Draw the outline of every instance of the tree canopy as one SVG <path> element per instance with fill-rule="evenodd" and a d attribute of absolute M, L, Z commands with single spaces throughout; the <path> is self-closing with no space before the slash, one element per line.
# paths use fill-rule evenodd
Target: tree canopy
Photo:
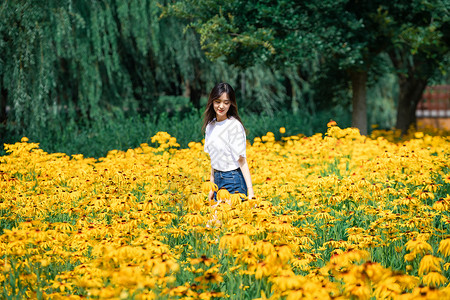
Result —
<path fill-rule="evenodd" d="M 403 63 L 393 60 L 393 67 L 398 74 L 407 74 L 408 62 L 417 60 L 426 62 L 428 70 L 420 70 L 413 67 L 408 79 L 412 78 L 412 72 L 417 76 L 430 78 L 449 51 L 449 25 L 448 0 L 412 1 L 387 1 L 383 0 L 371 1 L 346 0 L 302 1 L 246 1 L 238 0 L 219 2 L 204 0 L 181 0 L 167 6 L 165 13 L 189 20 L 192 27 L 200 34 L 202 46 L 209 58 L 225 57 L 228 63 L 243 67 L 261 62 L 279 67 L 298 64 L 319 57 L 324 64 L 335 64 L 351 84 L 353 95 L 353 125 L 360 129 L 363 134 L 367 133 L 366 90 L 368 72 L 375 67 L 381 53 L 390 53 L 391 59 L 401 54 Z M 398 113 L 397 126 L 403 130 L 416 121 Z M 408 104 L 415 109 L 418 97 L 408 97 Z M 409 88 L 400 83 L 401 95 L 411 93 L 404 90 Z M 404 111 L 405 101 L 400 100 L 398 110 Z"/>
<path fill-rule="evenodd" d="M 113 0 L 95 1 L 41 1 L 17 0 L 0 3 L 0 130 L 5 126 L 16 132 L 30 136 L 49 125 L 64 126 L 56 121 L 62 118 L 87 125 L 112 115 L 116 111 L 131 111 L 146 114 L 159 114 L 157 102 L 167 96 L 188 97 L 193 108 L 201 108 L 200 100 L 216 82 L 226 80 L 233 84 L 244 108 L 259 113 L 272 111 L 281 107 L 296 110 L 303 106 L 314 111 L 314 107 L 325 109 L 336 104 L 333 98 L 345 103 L 347 91 L 351 90 L 353 99 L 353 124 L 366 133 L 366 88 L 377 81 L 377 74 L 394 72 L 398 77 L 399 89 L 397 128 L 405 130 L 416 121 L 412 113 L 430 77 L 448 67 L 449 45 L 449 0 L 377 1 L 342 0 L 306 1 L 179 0 L 175 2 L 146 0 L 138 1 Z"/>

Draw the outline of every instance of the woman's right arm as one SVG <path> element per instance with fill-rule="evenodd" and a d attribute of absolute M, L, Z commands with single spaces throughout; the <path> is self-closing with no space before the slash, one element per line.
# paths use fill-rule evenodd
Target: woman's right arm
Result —
<path fill-rule="evenodd" d="M 214 170 L 211 166 L 210 182 L 214 184 L 215 183 L 214 180 Z M 210 190 L 208 197 L 209 200 L 212 200 L 214 197 L 214 191 L 212 190 Z"/>

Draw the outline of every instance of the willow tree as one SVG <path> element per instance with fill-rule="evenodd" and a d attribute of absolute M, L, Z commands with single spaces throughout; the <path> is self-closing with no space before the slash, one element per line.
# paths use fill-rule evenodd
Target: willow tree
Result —
<path fill-rule="evenodd" d="M 118 29 L 111 8 L 101 2 L 67 1 L 6 1 L 1 5 L 0 28 L 2 43 L 0 49 L 3 59 L 1 69 L 1 82 L 4 93 L 3 102 L 7 101 L 11 108 L 8 118 L 19 128 L 27 127 L 27 130 L 32 132 L 60 113 L 61 109 L 77 111 L 77 118 L 89 120 L 100 116 L 100 109 L 105 103 L 104 99 L 117 99 L 121 96 L 126 98 L 131 92 L 130 79 L 121 64 L 117 44 Z"/>
<path fill-rule="evenodd" d="M 56 0 L 44 1 L 17 0 L 13 1 L 3 1 L 0 5 L 0 122 L 18 133 L 32 135 L 48 125 L 65 124 L 54 120 L 69 118 L 83 124 L 89 124 L 107 116 L 113 107 L 151 113 L 155 103 L 161 95 L 181 95 L 187 90 L 195 106 L 199 105 L 200 94 L 205 88 L 205 81 L 212 73 L 211 67 L 200 48 L 197 34 L 191 31 L 182 32 L 186 24 L 176 19 L 158 19 L 161 12 L 157 1 L 148 0 L 136 1 L 117 0 L 91 1 Z"/>

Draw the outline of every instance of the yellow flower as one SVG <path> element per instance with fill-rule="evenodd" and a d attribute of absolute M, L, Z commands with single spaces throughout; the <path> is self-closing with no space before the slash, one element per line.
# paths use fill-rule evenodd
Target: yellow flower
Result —
<path fill-rule="evenodd" d="M 443 176 L 444 182 L 449 183 L 450 183 L 450 174 L 445 175 Z M 447 195 L 447 199 L 449 197 L 448 193 Z"/>
<path fill-rule="evenodd" d="M 234 192 L 233 194 L 230 194 L 230 198 L 232 206 L 233 205 L 237 205 L 242 201 L 245 199 L 246 199 L 246 195 L 238 192 Z"/>
<path fill-rule="evenodd" d="M 278 256 L 281 260 L 284 263 L 288 261 L 293 257 L 292 252 L 289 246 L 287 245 L 281 245 L 276 247 L 277 254 Z"/>
<path fill-rule="evenodd" d="M 231 196 L 229 192 L 226 189 L 222 188 L 217 192 L 216 198 L 218 199 L 216 200 L 229 200 Z"/>
<path fill-rule="evenodd" d="M 202 215 L 198 213 L 187 213 L 183 218 L 184 221 L 188 224 L 193 225 L 204 224 L 206 220 L 206 218 Z"/>
<path fill-rule="evenodd" d="M 386 273 L 390 276 L 385 276 L 384 280 L 378 283 L 374 294 L 376 297 L 376 299 L 396 299 L 396 296 L 401 295 L 404 290 L 409 286 L 412 286 L 409 288 L 415 287 L 417 283 L 414 277 L 410 276 L 402 275 L 397 275 Z"/>
<path fill-rule="evenodd" d="M 217 185 L 214 183 L 208 180 L 202 183 L 202 191 L 205 193 L 209 193 L 211 191 L 217 191 L 218 189 Z"/>
<path fill-rule="evenodd" d="M 351 297 L 356 297 L 356 299 L 360 299 L 362 300 L 366 299 L 370 299 L 371 292 L 370 287 L 363 282 L 357 281 L 358 282 L 353 282 L 345 285 L 345 292 Z"/>
<path fill-rule="evenodd" d="M 386 269 L 382 267 L 379 263 L 369 262 L 367 262 L 363 264 L 363 265 L 365 272 L 371 280 L 373 282 L 379 282 L 383 276 L 384 276 L 388 273 Z"/>
<path fill-rule="evenodd" d="M 444 270 L 448 270 L 450 267 L 450 263 L 445 263 L 443 267 L 444 267 Z"/>
<path fill-rule="evenodd" d="M 199 281 L 200 283 L 204 283 L 206 284 L 211 283 L 215 284 L 219 283 L 223 281 L 223 277 L 219 273 L 215 272 L 207 272 L 203 275 L 195 278 L 195 281 Z"/>
<path fill-rule="evenodd" d="M 240 266 L 242 265 L 236 265 L 238 266 L 230 267 L 229 270 L 231 272 L 233 272 L 242 267 Z"/>
<path fill-rule="evenodd" d="M 448 283 L 448 279 L 440 273 L 438 272 L 430 272 L 422 278 L 423 283 L 429 286 L 435 286 L 435 287 L 446 283 L 447 281 Z"/>
<path fill-rule="evenodd" d="M 337 126 L 337 124 L 334 120 L 330 120 L 327 124 L 327 127 Z"/>
<path fill-rule="evenodd" d="M 196 258 L 190 259 L 190 263 L 193 264 L 191 265 L 203 263 L 204 264 L 207 266 L 211 266 L 210 265 L 217 262 L 217 260 L 212 258 L 209 258 L 204 255 L 203 254 L 200 258 Z"/>
<path fill-rule="evenodd" d="M 174 288 L 170 289 L 169 294 L 171 296 L 180 296 L 178 297 L 185 296 L 194 297 L 198 294 L 197 293 L 191 290 L 188 283 L 184 283 L 186 284 L 182 286 L 178 286 Z"/>
<path fill-rule="evenodd" d="M 168 232 L 171 236 L 175 238 L 182 237 L 186 236 L 187 234 L 187 232 L 181 229 L 177 228 L 171 228 L 173 229 L 169 229 Z"/>
<path fill-rule="evenodd" d="M 450 238 L 448 239 L 442 240 L 439 245 L 438 252 L 442 253 L 445 257 L 450 256 Z"/>
<path fill-rule="evenodd" d="M 67 289 L 67 290 L 71 291 L 73 288 L 72 289 L 72 284 L 67 282 L 62 282 L 57 280 L 53 280 L 52 288 L 57 289 L 58 287 L 60 291 L 63 292 Z"/>
<path fill-rule="evenodd" d="M 415 257 L 415 254 L 424 254 L 432 251 L 433 250 L 430 244 L 424 240 L 420 240 L 416 239 L 418 240 L 409 240 L 406 244 L 406 249 L 410 251 Z"/>
<path fill-rule="evenodd" d="M 245 251 L 238 257 L 238 261 L 248 265 L 253 265 L 257 264 L 258 260 L 257 256 L 251 251 Z"/>
<path fill-rule="evenodd" d="M 293 289 L 297 289 L 301 287 L 302 282 L 304 279 L 304 277 L 295 275 L 292 271 L 284 270 L 282 270 L 280 275 L 271 277 L 270 280 L 273 284 L 272 290 L 282 292 Z"/>
<path fill-rule="evenodd" d="M 261 255 L 267 256 L 270 254 L 275 252 L 275 248 L 274 245 L 266 240 L 260 240 L 258 241 L 252 245 L 252 249 L 253 249 L 259 254 L 263 254 Z"/>
<path fill-rule="evenodd" d="M 416 257 L 417 256 L 413 253 L 408 253 L 404 255 L 404 259 L 406 262 L 410 262 L 414 260 Z"/>
<path fill-rule="evenodd" d="M 255 278 L 258 279 L 262 279 L 263 277 L 267 277 L 273 274 L 274 267 L 269 264 L 265 262 L 260 262 L 255 266 L 253 266 L 253 267 L 255 274 Z"/>
<path fill-rule="evenodd" d="M 286 132 L 286 131 L 285 127 L 281 127 L 279 130 L 280 133 L 283 134 Z"/>
<path fill-rule="evenodd" d="M 440 264 L 444 261 L 440 258 L 436 257 L 432 255 L 425 255 L 422 259 L 419 266 L 419 275 L 422 276 L 425 274 L 429 273 L 430 271 L 435 272 L 442 272 Z"/>
<path fill-rule="evenodd" d="M 224 249 L 224 248 L 239 249 L 244 249 L 248 247 L 251 243 L 250 239 L 247 235 L 243 234 L 226 234 L 220 239 L 219 248 Z"/>
<path fill-rule="evenodd" d="M 424 133 L 422 132 L 415 132 L 414 134 L 415 138 L 420 139 L 424 137 Z"/>
<path fill-rule="evenodd" d="M 368 259 L 370 255 L 367 251 L 363 250 L 351 250 L 340 254 L 335 254 L 332 258 L 331 256 L 330 262 L 337 265 L 343 265 L 345 266 L 350 264 L 354 262 L 357 262 L 362 260 L 366 260 Z"/>

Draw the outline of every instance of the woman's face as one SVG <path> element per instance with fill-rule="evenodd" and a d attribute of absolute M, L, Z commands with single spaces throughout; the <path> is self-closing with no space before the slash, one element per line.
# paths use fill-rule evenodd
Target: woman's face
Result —
<path fill-rule="evenodd" d="M 219 98 L 214 100 L 213 103 L 214 110 L 216 114 L 216 117 L 217 121 L 222 121 L 226 119 L 227 117 L 227 113 L 230 107 L 231 103 L 231 101 L 230 101 L 227 93 L 223 93 Z"/>

